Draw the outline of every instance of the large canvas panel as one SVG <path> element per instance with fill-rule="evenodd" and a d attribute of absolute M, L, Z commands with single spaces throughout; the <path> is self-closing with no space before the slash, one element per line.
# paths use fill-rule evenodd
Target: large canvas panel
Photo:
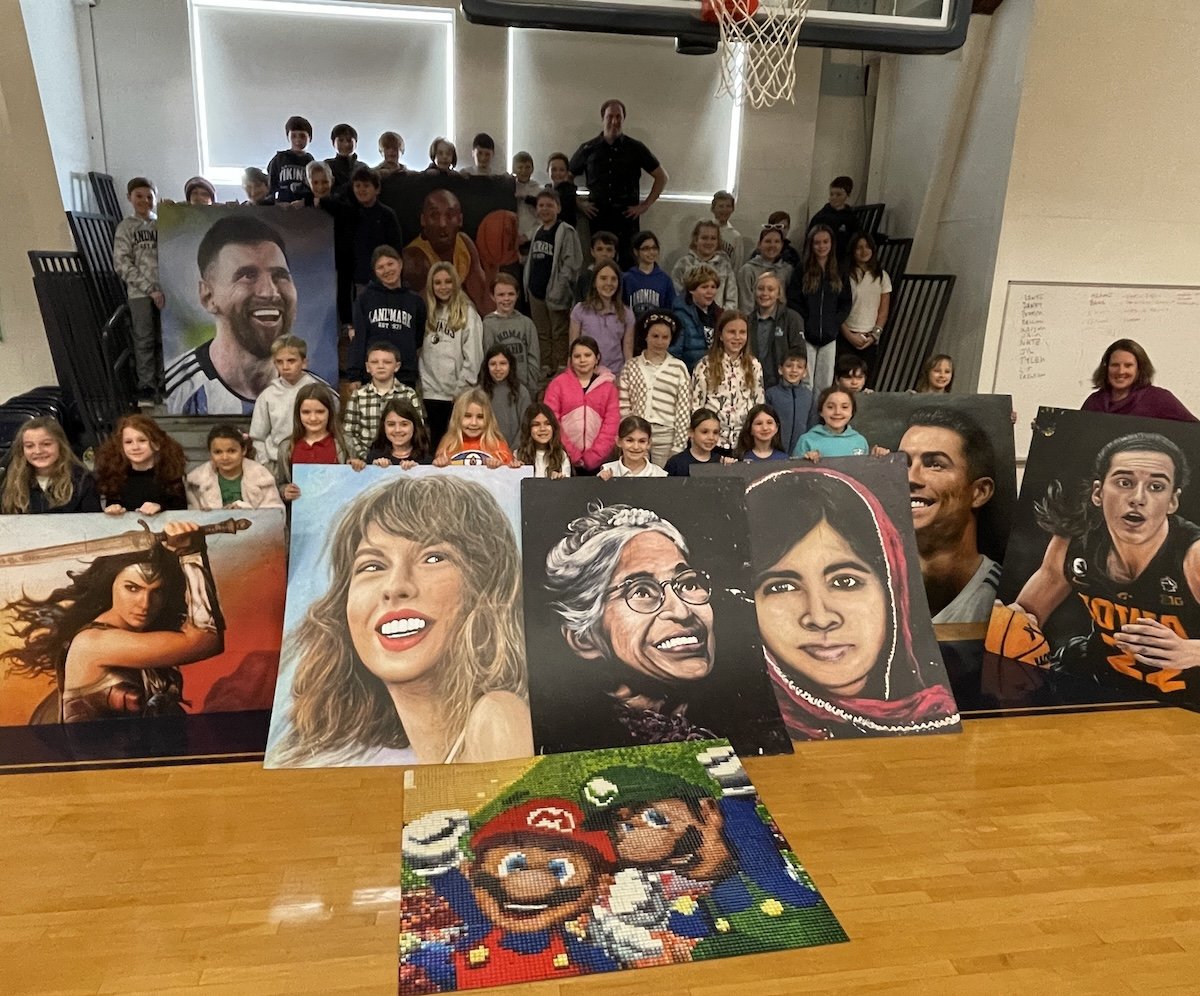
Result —
<path fill-rule="evenodd" d="M 989 459 L 981 459 L 982 473 L 995 481 L 994 491 L 984 503 L 975 509 L 979 551 L 998 563 L 1003 562 L 1017 502 L 1016 462 L 1011 398 L 1007 395 L 916 394 L 884 392 L 858 395 L 854 426 L 874 445 L 880 445 L 893 451 L 900 451 L 915 415 L 920 422 L 921 412 L 930 409 L 947 411 L 946 421 L 964 420 L 957 434 L 960 439 L 977 428 L 986 438 Z M 979 449 L 968 445 L 968 451 Z"/>
<path fill-rule="evenodd" d="M 268 347 L 278 335 L 295 334 L 307 342 L 309 370 L 330 383 L 336 382 L 338 370 L 336 294 L 332 219 L 323 210 L 244 206 L 193 206 L 174 204 L 161 207 L 158 220 L 160 284 L 167 301 L 162 316 L 163 354 L 167 375 L 167 404 L 170 414 L 201 415 L 250 415 L 257 395 L 275 376 Z M 212 240 L 224 243 L 206 281 L 199 271 L 198 252 L 206 235 L 220 224 Z M 254 287 L 249 286 L 254 265 L 277 270 L 282 266 L 289 277 L 277 279 L 272 290 L 264 273 L 258 273 Z M 230 369 L 254 372 L 244 384 L 231 381 Z M 268 240 L 276 237 L 284 244 L 282 252 Z M 264 247 L 261 255 L 253 253 L 254 246 Z M 267 314 L 279 310 L 278 319 Z M 226 365 L 223 355 L 233 356 Z"/>
<path fill-rule="evenodd" d="M 795 741 L 958 732 L 961 722 L 933 631 L 921 581 L 903 456 L 884 457 L 849 457 L 824 460 L 817 464 L 738 464 L 708 470 L 707 476 L 736 476 L 747 482 L 745 498 L 752 552 L 752 591 L 768 670 L 790 734 Z"/>
<path fill-rule="evenodd" d="M 347 467 L 298 466 L 296 480 L 302 496 L 294 502 L 284 644 L 266 759 L 267 767 L 347 765 L 492 760 L 531 753 L 521 601 L 519 484 L 531 470 L 421 467 L 410 469 L 368 467 L 358 474 Z"/>
<path fill-rule="evenodd" d="M 1098 685 L 1098 702 L 1113 698 L 1108 688 L 1200 708 L 1200 492 L 1189 480 L 1200 460 L 1200 425 L 1159 420 L 1044 408 L 1039 411 L 999 594 L 1003 607 L 995 608 L 985 643 L 987 652 L 1040 667 L 1048 677 Z"/>
<path fill-rule="evenodd" d="M 989 620 L 1017 500 L 1016 472 L 1011 400 L 1007 395 L 967 395 L 872 393 L 859 395 L 854 425 L 871 443 L 906 454 L 912 512 L 927 599 L 935 623 L 984 624 Z"/>
<path fill-rule="evenodd" d="M 846 935 L 757 794 L 737 756 L 725 742 L 687 742 L 550 756 L 523 763 L 504 785 L 491 767 L 458 771 L 452 780 L 414 771 L 414 786 L 406 791 L 402 854 L 399 992 L 423 994 L 565 978 L 582 974 L 668 965 L 846 941 Z M 635 991 L 654 992 L 654 976 Z"/>
<path fill-rule="evenodd" d="M 278 666 L 284 595 L 283 511 L 263 510 L 165 512 L 155 517 L 86 515 L 0 516 L 0 765 L 68 760 L 80 755 L 93 759 L 184 755 L 201 752 L 188 738 L 203 729 L 204 753 L 222 753 L 221 723 L 191 721 L 216 715 L 269 709 Z M 162 543 L 171 523 L 189 522 L 210 532 L 196 547 L 174 554 Z M 261 750 L 262 738 L 249 746 L 239 732 L 239 748 Z M 37 726 L 36 741 L 15 727 Z"/>
<path fill-rule="evenodd" d="M 522 490 L 525 545 L 526 624 L 535 743 L 540 753 L 723 736 L 743 754 L 787 752 L 791 749 L 766 677 L 747 593 L 749 556 L 740 488 L 735 481 L 673 478 L 653 480 L 580 478 L 567 481 L 529 481 Z M 679 580 L 692 571 L 703 572 L 699 578 Z"/>
<path fill-rule="evenodd" d="M 497 162 L 498 175 L 482 177 L 467 176 L 451 171 L 430 170 L 395 173 L 383 179 L 380 200 L 396 213 L 403 235 L 404 275 L 405 284 L 418 293 L 424 292 L 428 270 L 434 257 L 453 261 L 464 289 L 482 317 L 494 311 L 491 288 L 495 275 L 502 269 L 519 276 L 519 266 L 515 182 Z M 470 149 L 460 151 L 460 157 L 469 156 Z"/>

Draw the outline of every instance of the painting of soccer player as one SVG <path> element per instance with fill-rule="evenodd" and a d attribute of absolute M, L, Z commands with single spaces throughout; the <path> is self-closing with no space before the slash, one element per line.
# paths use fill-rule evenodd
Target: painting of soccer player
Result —
<path fill-rule="evenodd" d="M 582 478 L 547 487 L 529 481 L 522 491 L 525 555 L 526 627 L 535 744 L 542 753 L 728 736 L 742 753 L 784 753 L 791 749 L 762 666 L 744 569 L 748 554 L 739 483 L 734 480 L 602 480 Z"/>
<path fill-rule="evenodd" d="M 281 335 L 298 334 L 307 341 L 310 370 L 325 380 L 336 376 L 336 282 L 333 264 L 333 223 L 323 211 L 275 211 L 259 207 L 214 207 L 202 209 L 176 205 L 160 213 L 160 281 L 172 291 L 163 320 L 167 405 L 170 415 L 250 415 L 259 393 L 277 376 L 270 352 L 271 343 Z"/>
<path fill-rule="evenodd" d="M 58 763 L 62 761 L 260 750 L 277 670 L 284 595 L 283 510 L 162 512 L 151 529 L 104 516 L 57 516 L 54 525 L 0 516 L 0 766 L 12 763 Z M 34 740 L 9 727 L 42 726 Z M 226 716 L 222 713 L 254 713 L 253 717 Z"/>
<path fill-rule="evenodd" d="M 1000 564 L 979 550 L 978 516 L 995 495 L 996 479 L 995 456 L 989 435 L 967 415 L 945 406 L 927 406 L 912 412 L 898 448 L 906 456 L 913 521 L 927 600 L 935 623 L 981 623 L 989 620 L 1000 573 Z"/>
<path fill-rule="evenodd" d="M 1021 524 L 1015 534 L 985 646 L 991 652 L 1141 694 L 1161 694 L 1174 704 L 1200 707 L 1200 527 L 1195 524 L 1200 508 L 1194 496 L 1188 501 L 1191 465 L 1188 454 L 1200 452 L 1200 429 L 1183 424 L 1111 415 L 1041 409 L 1023 485 Z"/>
<path fill-rule="evenodd" d="M 404 234 L 403 260 L 406 286 L 421 291 L 430 268 L 438 260 L 454 264 L 465 291 L 480 314 L 485 316 L 495 309 L 479 241 L 489 237 L 481 228 L 485 219 L 497 212 L 516 212 L 515 181 L 511 175 L 467 176 L 451 171 L 399 173 L 384 178 L 379 199 L 395 211 Z"/>
<path fill-rule="evenodd" d="M 1008 395 L 915 395 L 884 393 L 859 395 L 855 426 L 873 442 L 906 455 L 912 515 L 925 590 L 934 624 L 985 623 L 989 620 L 1017 501 L 1014 440 Z"/>
<path fill-rule="evenodd" d="M 326 467 L 300 467 L 307 509 L 297 511 L 293 534 L 293 569 L 284 657 L 266 760 L 268 766 L 299 766 L 471 762 L 526 756 L 532 754 L 522 623 L 520 556 L 512 524 L 491 489 L 506 491 L 516 505 L 518 480 L 515 471 L 489 471 L 486 483 L 464 470 L 441 474 L 420 466 L 402 474 L 371 466 L 352 481 Z M 300 574 L 296 564 L 317 566 Z"/>
<path fill-rule="evenodd" d="M 927 614 L 908 523 L 909 512 L 902 464 L 895 459 L 843 458 L 837 468 L 799 466 L 768 474 L 748 484 L 745 497 L 753 554 L 753 593 L 766 662 L 790 735 L 798 740 L 921 734 L 958 730 L 959 717 Z"/>

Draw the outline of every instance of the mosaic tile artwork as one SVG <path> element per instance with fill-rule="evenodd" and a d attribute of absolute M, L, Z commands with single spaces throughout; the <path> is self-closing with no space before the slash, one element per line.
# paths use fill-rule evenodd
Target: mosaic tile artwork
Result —
<path fill-rule="evenodd" d="M 438 993 L 783 950 L 846 941 L 847 936 L 775 824 L 727 740 L 626 747 L 511 762 L 512 781 L 487 783 L 487 771 L 452 769 L 461 779 L 479 778 L 483 790 L 470 792 L 452 778 L 430 782 L 418 799 L 406 792 L 402 853 L 402 897 L 399 948 L 399 991 L 403 994 Z"/>

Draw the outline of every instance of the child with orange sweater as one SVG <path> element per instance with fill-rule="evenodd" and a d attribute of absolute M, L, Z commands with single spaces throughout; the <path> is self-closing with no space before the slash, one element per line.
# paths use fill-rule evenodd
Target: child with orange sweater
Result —
<path fill-rule="evenodd" d="M 432 464 L 437 467 L 458 466 L 486 466 L 492 469 L 503 466 L 518 466 L 506 441 L 500 430 L 487 393 L 481 388 L 475 387 L 463 392 L 455 399 L 447 431 L 440 443 Z"/>

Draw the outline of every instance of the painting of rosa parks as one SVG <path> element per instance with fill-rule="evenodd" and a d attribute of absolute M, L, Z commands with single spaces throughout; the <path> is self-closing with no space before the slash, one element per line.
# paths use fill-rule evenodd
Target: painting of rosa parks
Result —
<path fill-rule="evenodd" d="M 764 669 L 748 588 L 745 522 L 739 481 L 686 479 L 647 480 L 580 478 L 568 481 L 527 481 L 522 492 L 525 545 L 526 626 L 535 745 L 543 753 L 610 746 L 728 737 L 743 754 L 791 751 Z"/>

